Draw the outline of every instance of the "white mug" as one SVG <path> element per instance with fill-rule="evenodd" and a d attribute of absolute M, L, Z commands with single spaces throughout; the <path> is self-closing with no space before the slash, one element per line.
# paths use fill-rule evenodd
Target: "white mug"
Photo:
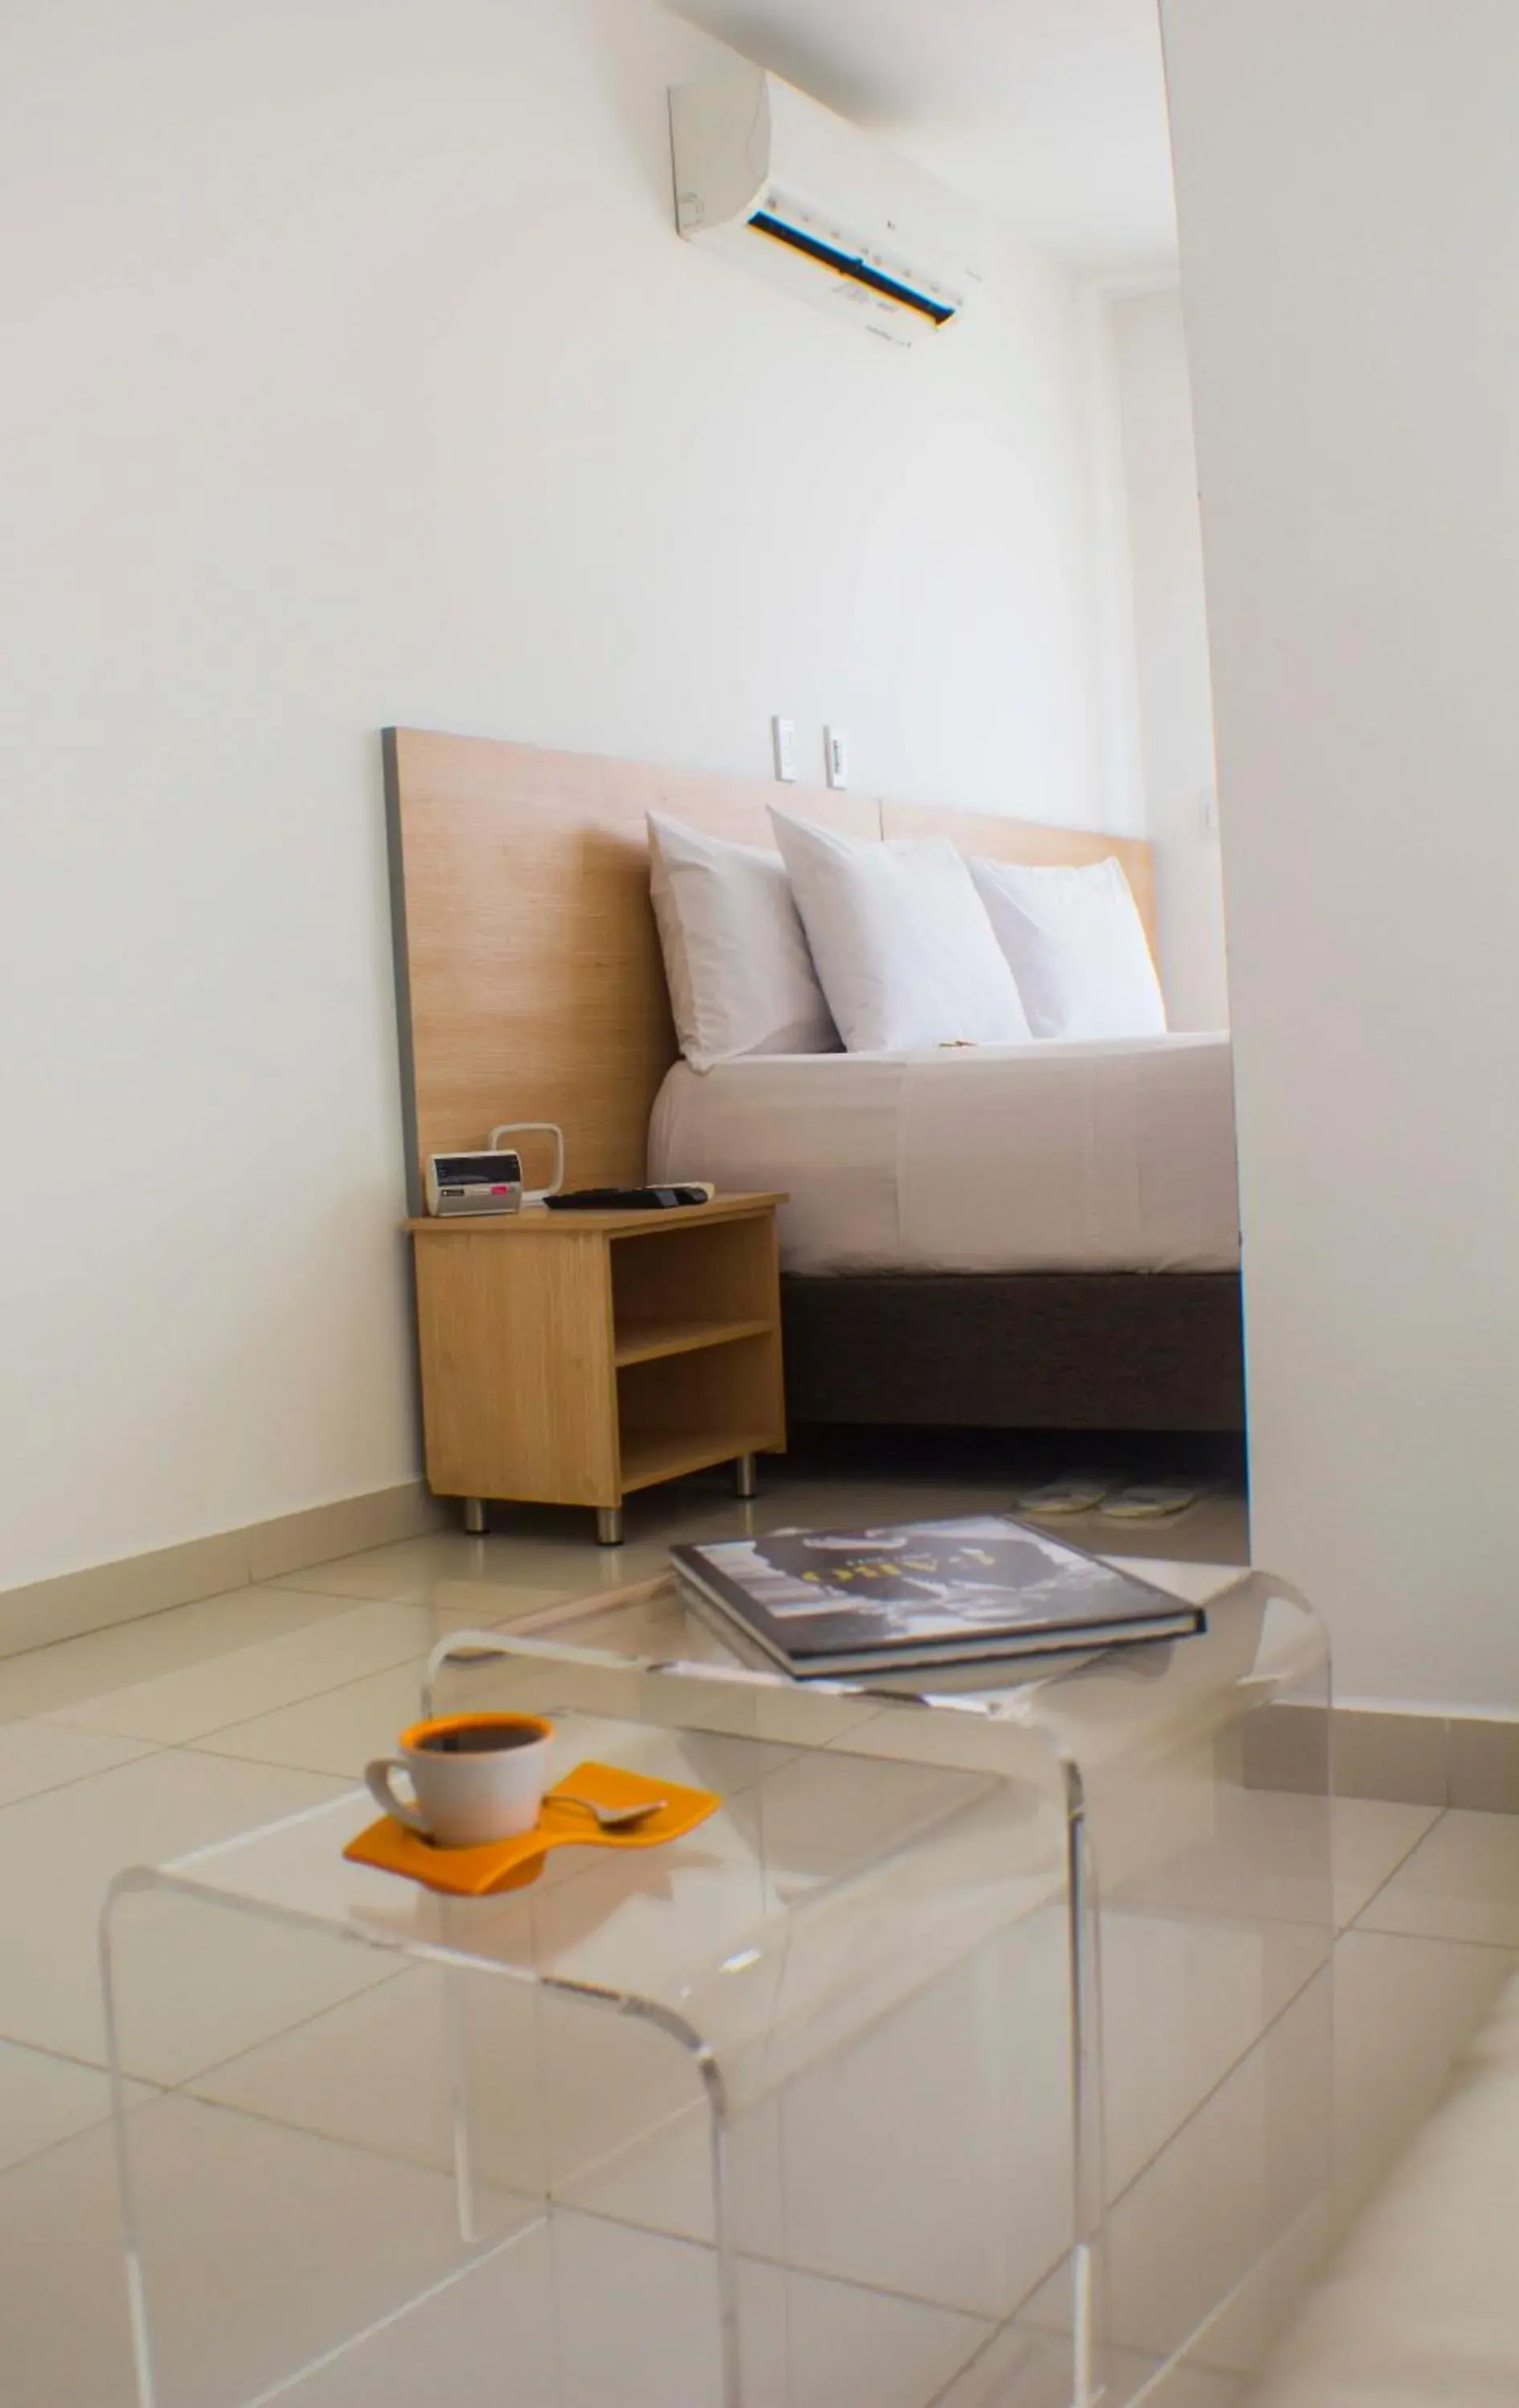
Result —
<path fill-rule="evenodd" d="M 536 1826 L 547 1783 L 553 1726 L 539 1716 L 510 1713 L 477 1713 L 422 1721 L 399 1734 L 399 1756 L 373 1760 L 365 1769 L 365 1780 L 377 1803 L 398 1821 L 444 1846 L 472 1846 L 524 1834 Z M 404 1772 L 411 1783 L 415 1803 L 396 1796 L 394 1784 L 396 1772 Z"/>

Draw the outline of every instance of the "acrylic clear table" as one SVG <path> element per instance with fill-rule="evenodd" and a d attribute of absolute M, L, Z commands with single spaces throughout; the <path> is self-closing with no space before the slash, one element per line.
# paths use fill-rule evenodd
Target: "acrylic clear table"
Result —
<path fill-rule="evenodd" d="M 1326 1646 L 1315 1614 L 1270 1579 L 1174 1566 L 1169 1584 L 1208 1597 L 1205 1636 L 1028 1668 L 1016 1685 L 930 1697 L 796 1685 L 755 1668 L 667 1582 L 554 1609 L 533 1625 L 452 1637 L 418 1675 L 427 1700 L 548 1711 L 565 1768 L 594 1756 L 720 1791 L 721 1811 L 685 1840 L 645 1853 L 562 1850 L 530 1886 L 478 1901 L 445 1898 L 342 1859 L 341 1845 L 373 1815 L 363 1792 L 116 1883 L 102 1926 L 138 2394 L 144 2408 L 1052 2408 L 1160 2398 L 1173 2370 L 1231 2401 L 1310 2260 L 1328 2175 L 1331 2059 Z"/>

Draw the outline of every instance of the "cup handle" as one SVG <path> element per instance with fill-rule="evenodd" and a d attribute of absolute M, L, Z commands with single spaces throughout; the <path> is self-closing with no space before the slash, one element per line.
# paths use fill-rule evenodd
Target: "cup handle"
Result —
<path fill-rule="evenodd" d="M 395 1797 L 393 1784 L 395 1773 L 407 1770 L 400 1758 L 381 1758 L 371 1761 L 365 1768 L 364 1778 L 372 1797 L 384 1812 L 410 1829 L 426 1837 L 431 1837 L 430 1828 L 417 1807 Z"/>

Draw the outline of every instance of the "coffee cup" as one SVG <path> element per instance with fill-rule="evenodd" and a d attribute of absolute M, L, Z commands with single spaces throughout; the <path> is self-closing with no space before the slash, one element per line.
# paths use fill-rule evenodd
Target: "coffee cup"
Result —
<path fill-rule="evenodd" d="M 518 1836 L 536 1827 L 548 1778 L 553 1725 L 538 1716 L 510 1713 L 476 1713 L 422 1721 L 399 1734 L 397 1755 L 374 1760 L 365 1768 L 365 1780 L 374 1799 L 389 1815 L 442 1846 L 466 1847 Z M 415 1801 L 395 1795 L 394 1784 L 398 1772 L 408 1778 Z"/>

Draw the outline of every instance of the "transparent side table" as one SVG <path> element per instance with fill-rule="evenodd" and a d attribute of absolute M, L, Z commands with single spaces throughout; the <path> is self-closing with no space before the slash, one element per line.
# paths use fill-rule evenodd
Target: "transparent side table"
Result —
<path fill-rule="evenodd" d="M 498 1633 L 456 1634 L 423 1675 L 429 1703 L 531 1707 L 554 1718 L 561 1770 L 592 1756 L 720 1791 L 723 1809 L 683 1842 L 637 1854 L 562 1850 L 530 1886 L 478 1901 L 446 1899 L 341 1859 L 341 1844 L 373 1814 L 362 1793 L 116 1884 L 103 1927 L 140 2401 L 156 2408 L 382 2408 L 446 2400 L 464 2408 L 1051 2408 L 1153 2396 L 1172 2367 L 1210 2365 L 1225 2386 L 1250 2362 L 1311 2240 L 1327 2173 L 1329 1891 L 1325 1644 L 1315 1617 L 1281 1585 L 1252 1575 L 1211 1600 L 1206 1637 L 1047 1665 L 1013 1687 L 924 1698 L 792 1684 L 749 1666 L 669 1583 L 588 1600 Z"/>

